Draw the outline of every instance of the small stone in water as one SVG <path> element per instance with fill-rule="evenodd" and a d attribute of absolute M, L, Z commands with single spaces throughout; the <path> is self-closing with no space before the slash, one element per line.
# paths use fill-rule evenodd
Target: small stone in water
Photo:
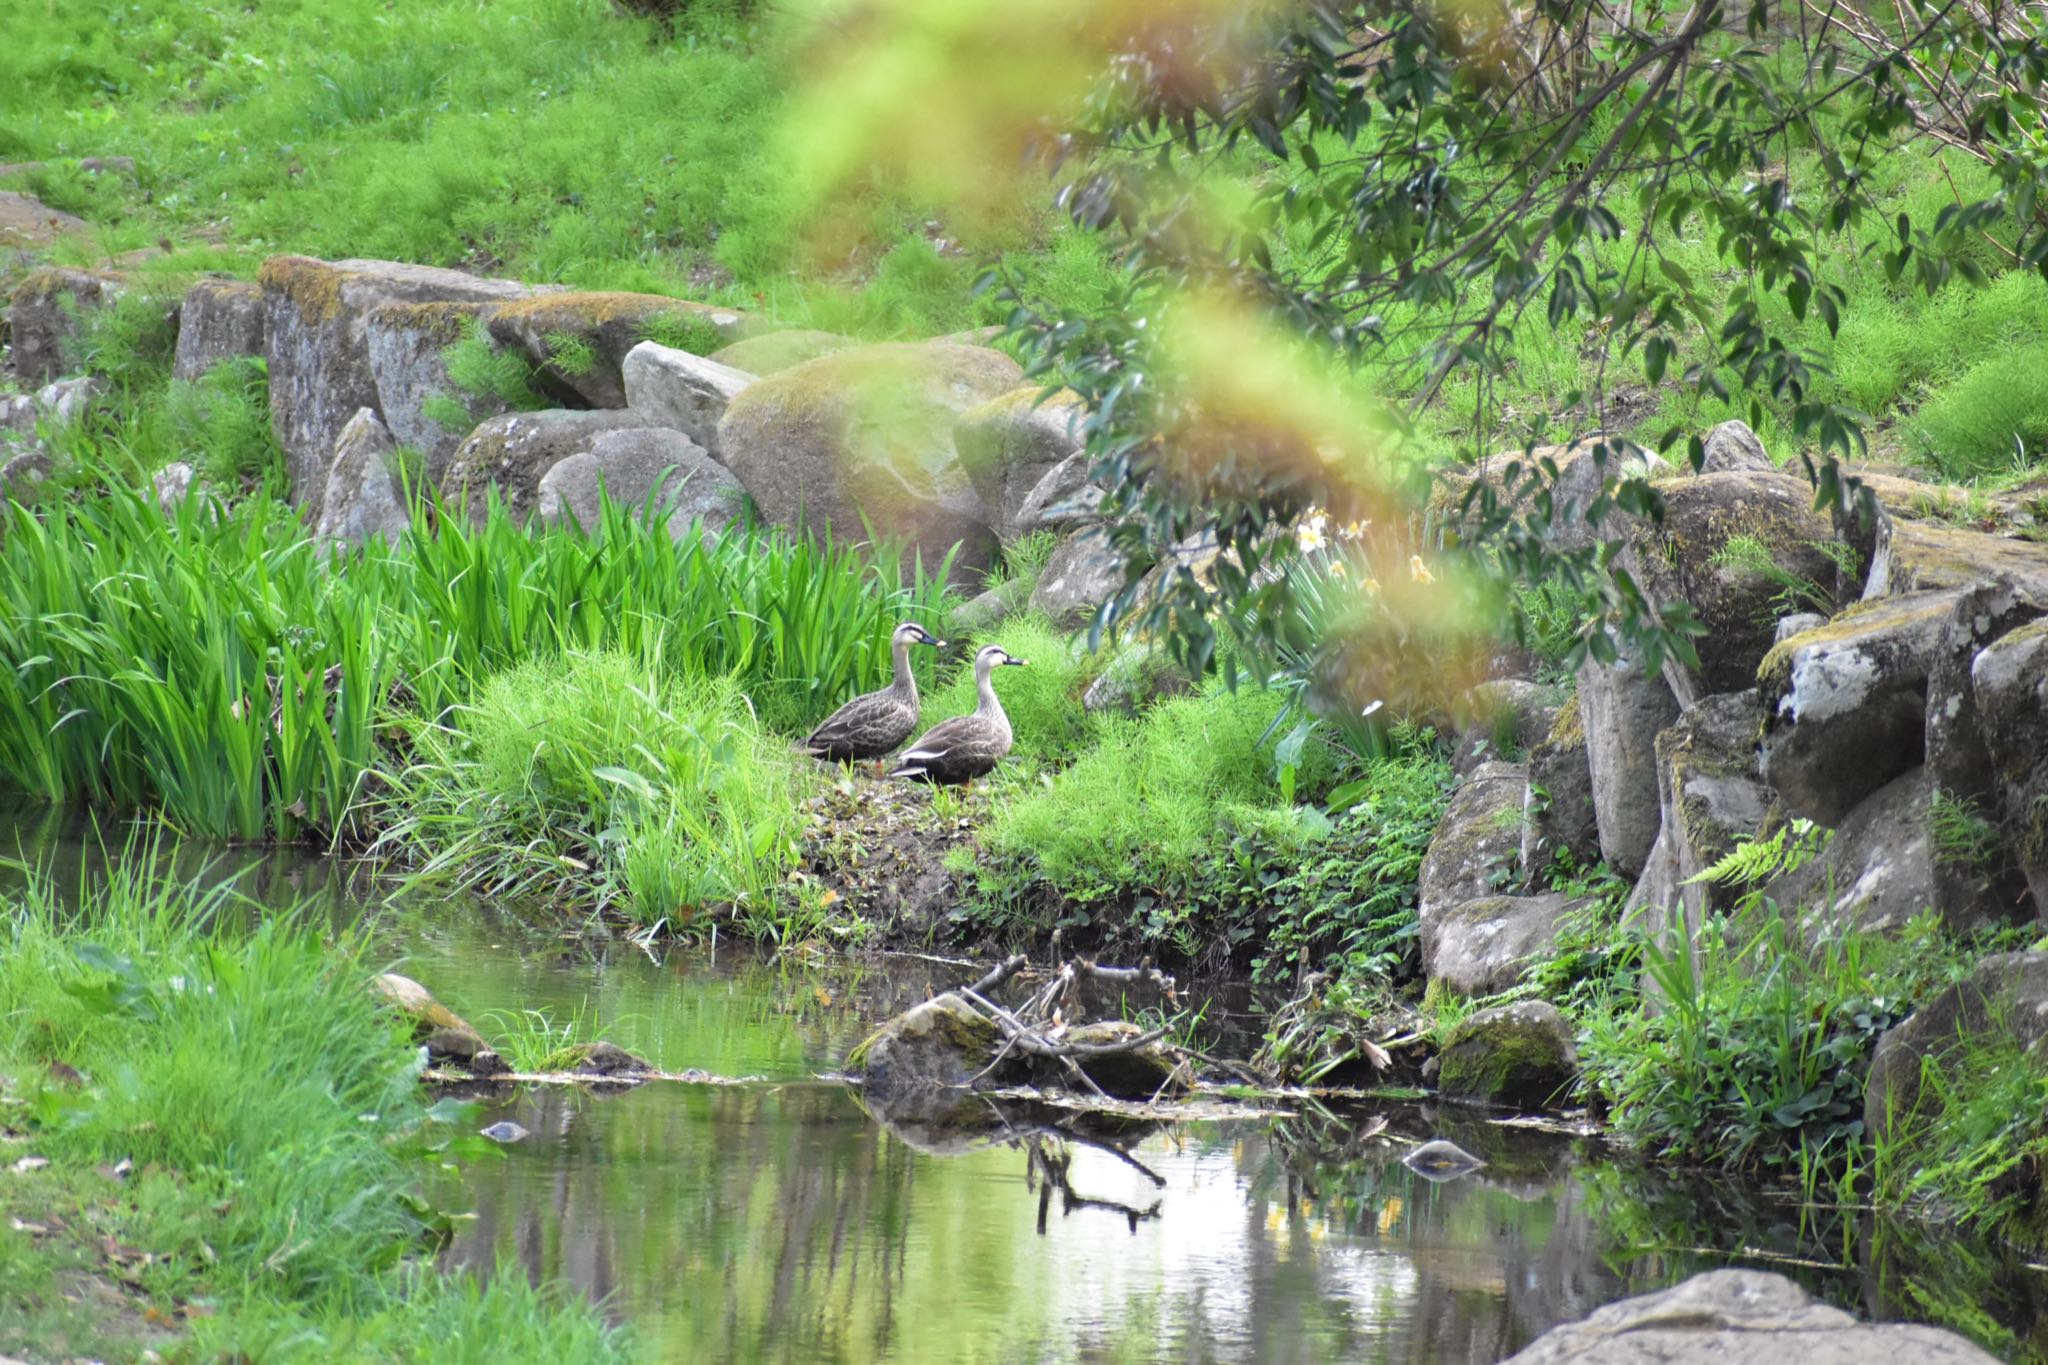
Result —
<path fill-rule="evenodd" d="M 1446 1181 L 1471 1172 L 1485 1165 L 1485 1162 L 1448 1141 L 1433 1140 L 1413 1150 L 1403 1158 L 1403 1164 L 1426 1179 L 1433 1181 Z"/>
<path fill-rule="evenodd" d="M 528 1130 L 515 1122 L 507 1120 L 495 1123 L 481 1130 L 481 1135 L 494 1141 L 508 1144 L 517 1142 L 529 1135 Z"/>

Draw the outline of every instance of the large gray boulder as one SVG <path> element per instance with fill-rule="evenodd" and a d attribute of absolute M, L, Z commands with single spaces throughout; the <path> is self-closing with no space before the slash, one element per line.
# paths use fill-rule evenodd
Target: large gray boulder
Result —
<path fill-rule="evenodd" d="M 493 305 L 469 302 L 386 303 L 368 309 L 362 331 L 380 415 L 397 443 L 420 453 L 426 480 L 431 484 L 442 478 L 455 452 L 478 423 L 512 409 L 500 394 L 462 390 L 450 375 L 446 352 L 469 339 Z"/>
<path fill-rule="evenodd" d="M 1822 625 L 1772 647 L 1757 674 L 1766 714 L 1762 739 L 1763 775 L 1791 812 L 1832 826 L 1876 789 L 1924 761 L 1926 692 L 1930 670 L 1943 643 L 1959 595 L 1954 591 L 1913 594 L 1861 603 Z"/>
<path fill-rule="evenodd" d="M 1671 1289 L 1607 1304 L 1582 1321 L 1551 1329 L 1505 1365 L 1896 1365 L 1995 1365 L 1995 1359 L 1957 1335 L 1928 1325 L 1860 1324 L 1840 1309 L 1812 1302 L 1805 1292 L 1784 1276 L 1742 1268 L 1704 1272 Z"/>
<path fill-rule="evenodd" d="M 1418 874 L 1418 917 L 1425 942 L 1432 936 L 1434 922 L 1469 902 L 1497 894 L 1497 889 L 1512 878 L 1519 856 L 1521 840 L 1520 825 L 1528 773 L 1524 765 L 1495 761 L 1482 764 L 1455 791 L 1432 836 Z"/>
<path fill-rule="evenodd" d="M 31 195 L 9 190 L 0 190 L 0 252 L 32 252 L 70 236 L 86 237 L 91 231 L 91 225 L 77 216 L 45 204 Z"/>
<path fill-rule="evenodd" d="M 961 414 L 1017 386 L 1022 370 L 1007 356 L 983 348 L 936 344 L 885 344 L 826 355 L 761 379 L 734 396 L 719 426 L 721 456 L 769 520 L 793 530 L 828 532 L 840 543 L 863 543 L 871 533 L 901 540 L 933 567 L 958 544 L 957 567 L 972 572 L 986 568 L 995 550 L 990 517 L 959 464 L 952 431 Z"/>
<path fill-rule="evenodd" d="M 1088 528 L 1072 534 L 1056 548 L 1042 570 L 1030 598 L 1030 607 L 1063 626 L 1079 626 L 1127 584 L 1127 560 L 1099 528 Z"/>
<path fill-rule="evenodd" d="M 1631 531 L 1625 563 L 1648 598 L 1657 607 L 1688 603 L 1707 632 L 1694 640 L 1700 661 L 1697 673 L 1681 664 L 1668 665 L 1674 690 L 1684 702 L 1753 685 L 1758 666 L 1773 645 L 1777 618 L 1800 606 L 1835 603 L 1838 567 L 1828 548 L 1836 537 L 1831 519 L 1813 509 L 1813 491 L 1803 480 L 1776 473 L 1749 471 L 1704 474 L 1660 483 L 1666 511 L 1661 523 L 1638 522 Z M 1805 585 L 1787 603 L 1785 575 Z M 1772 568 L 1751 561 L 1760 554 Z"/>
<path fill-rule="evenodd" d="M 653 496 L 655 514 L 665 522 L 673 538 L 681 539 L 696 524 L 714 536 L 745 512 L 745 493 L 736 480 L 700 447 L 676 430 L 650 428 L 607 431 L 596 436 L 588 451 L 570 455 L 543 474 L 537 489 L 537 514 L 546 522 L 572 519 L 587 532 L 599 524 L 603 495 L 628 509 L 639 509 Z"/>
<path fill-rule="evenodd" d="M 731 401 L 757 378 L 750 373 L 670 347 L 644 341 L 627 353 L 621 369 L 627 408 L 643 418 L 647 426 L 670 428 L 682 434 L 716 461 L 720 454 L 718 425 Z"/>
<path fill-rule="evenodd" d="M 952 611 L 950 616 L 951 632 L 974 638 L 982 637 L 1013 615 L 1027 609 L 1034 582 L 1024 578 L 1009 578 L 993 587 L 988 588 Z"/>
<path fill-rule="evenodd" d="M 60 266 L 48 266 L 33 271 L 14 288 L 8 312 L 12 370 L 25 387 L 40 387 L 76 370 L 76 346 L 86 315 L 124 295 L 132 286 L 125 273 Z"/>
<path fill-rule="evenodd" d="M 1554 948 L 1560 917 L 1573 907 L 1562 894 L 1484 895 L 1432 913 L 1420 933 L 1424 974 L 1431 983 L 1460 996 L 1475 997 L 1499 993 L 1519 984 L 1526 967 Z"/>
<path fill-rule="evenodd" d="M 181 306 L 172 377 L 187 381 L 197 381 L 223 361 L 264 355 L 265 306 L 262 289 L 254 282 L 222 278 L 209 278 L 196 281 L 186 292 Z"/>
<path fill-rule="evenodd" d="M 1777 472 L 1778 465 L 1769 455 L 1756 433 L 1745 423 L 1739 420 L 1728 420 L 1719 424 L 1709 432 L 1703 443 L 1703 459 L 1699 474 Z"/>
<path fill-rule="evenodd" d="M 1554 1005 L 1543 1001 L 1524 1001 L 1476 1011 L 1453 1026 L 1439 1055 L 1438 1088 L 1444 1095 L 1481 1102 L 1530 1109 L 1548 1108 L 1567 1099 L 1577 1076 L 1577 1056 L 1571 1030 Z"/>
<path fill-rule="evenodd" d="M 490 335 L 501 344 L 521 350 L 538 369 L 540 381 L 548 393 L 569 405 L 614 410 L 628 405 L 622 369 L 627 354 L 648 339 L 708 351 L 739 336 L 746 319 L 739 311 L 664 296 L 621 292 L 554 292 L 537 294 L 492 311 L 488 324 Z"/>
<path fill-rule="evenodd" d="M 1550 732 L 1528 751 L 1529 778 L 1523 817 L 1519 862 L 1523 884 L 1538 885 L 1561 851 L 1581 866 L 1589 866 L 1600 857 L 1598 822 L 1586 736 L 1575 690 L 1558 708 Z"/>
<path fill-rule="evenodd" d="M 1829 935 L 1850 929 L 1878 933 L 1896 931 L 1911 917 L 1930 908 L 1938 909 L 1956 932 L 1976 927 L 1992 917 L 1979 905 L 1943 900 L 1934 878 L 1937 855 L 1932 818 L 1933 782 L 1925 768 L 1916 768 L 1878 790 L 1846 815 L 1823 851 L 1802 868 L 1777 879 L 1766 888 L 1767 896 L 1795 916 L 1806 941 L 1817 943 Z"/>
<path fill-rule="evenodd" d="M 1659 788 L 1655 750 L 1655 737 L 1676 719 L 1681 707 L 1663 678 L 1646 670 L 1639 659 L 1625 654 L 1612 665 L 1588 660 L 1578 671 L 1578 702 L 1586 747 L 1602 856 L 1626 877 L 1641 873 L 1659 830 Z"/>
<path fill-rule="evenodd" d="M 1025 385 L 961 415 L 953 432 L 961 466 L 992 519 L 992 528 L 1006 545 L 1027 531 L 1021 524 L 1025 505 L 1048 474 L 1079 456 L 1085 439 L 1086 410 L 1072 391 L 1062 390 L 1049 396 L 1041 386 Z"/>
<path fill-rule="evenodd" d="M 1161 700 L 1189 694 L 1198 685 L 1165 649 L 1153 644 L 1136 644 L 1115 653 L 1083 694 L 1083 709 L 1090 713 L 1117 712 L 1132 714 Z"/>
<path fill-rule="evenodd" d="M 2021 626 L 1976 655 L 1971 671 L 1980 732 L 1994 765 L 1993 774 L 2001 832 L 2030 886 L 2034 913 L 2048 919 L 2048 619 Z"/>
<path fill-rule="evenodd" d="M 1940 1070 L 1952 1057 L 2003 1043 L 2025 1051 L 2035 1050 L 2048 1033 L 2048 952 L 2030 951 L 1989 955 L 1978 962 L 1965 979 L 1941 991 L 1881 1037 L 1871 1059 L 1865 1090 L 1865 1129 L 1875 1139 L 1895 1130 L 1918 1131 L 1940 1119 L 1940 1100 L 1923 1092 L 1922 1083 L 1930 1065 Z"/>
<path fill-rule="evenodd" d="M 364 260 L 322 261 L 295 255 L 267 259 L 258 275 L 265 299 L 264 330 L 273 429 L 285 456 L 291 498 L 316 516 L 339 431 L 363 408 L 383 411 L 369 345 L 369 315 L 382 305 L 442 303 L 499 304 L 527 297 L 532 291 L 516 281 L 484 279 L 458 271 L 402 263 Z"/>
<path fill-rule="evenodd" d="M 395 544 L 410 527 L 409 509 L 398 464 L 397 443 L 376 413 L 364 407 L 354 415 L 337 440 L 315 527 L 315 540 L 326 546 L 362 544 L 375 537 Z"/>
<path fill-rule="evenodd" d="M 644 428 L 644 419 L 626 411 L 546 410 L 505 414 L 482 423 L 457 449 L 439 480 L 440 489 L 453 505 L 464 506 L 472 523 L 481 524 L 485 518 L 490 490 L 496 489 L 509 517 L 523 523 L 536 510 L 540 478 L 570 456 L 589 452 L 603 433 Z"/>
<path fill-rule="evenodd" d="M 1684 710 L 1676 722 L 1657 736 L 1661 833 L 1670 862 L 1671 888 L 1653 886 L 1645 891 L 1651 931 L 1682 927 L 1688 943 L 1707 912 L 1729 909 L 1740 889 L 1694 882 L 1698 876 L 1762 827 L 1772 796 L 1758 776 L 1756 741 L 1762 718 L 1758 695 L 1754 690 L 1706 698 Z"/>

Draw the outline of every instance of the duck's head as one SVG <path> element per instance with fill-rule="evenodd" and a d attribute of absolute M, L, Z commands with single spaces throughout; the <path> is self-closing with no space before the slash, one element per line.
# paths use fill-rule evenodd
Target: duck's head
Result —
<path fill-rule="evenodd" d="M 979 670 L 987 671 L 996 666 L 1027 666 L 1027 661 L 1010 655 L 999 645 L 992 644 L 981 647 L 976 656 L 976 665 Z"/>
<path fill-rule="evenodd" d="M 899 645 L 919 644 L 936 648 L 944 646 L 946 642 L 933 636 L 920 625 L 913 622 L 904 622 L 897 627 L 893 633 L 893 641 Z"/>

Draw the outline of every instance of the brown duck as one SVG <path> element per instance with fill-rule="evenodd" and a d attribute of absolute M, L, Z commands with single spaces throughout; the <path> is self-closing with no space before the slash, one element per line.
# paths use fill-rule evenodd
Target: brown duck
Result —
<path fill-rule="evenodd" d="M 829 715 L 800 746 L 806 753 L 818 758 L 842 762 L 880 758 L 894 750 L 913 732 L 919 717 L 919 695 L 909 661 L 909 648 L 914 644 L 938 648 L 944 644 L 916 623 L 904 622 L 892 633 L 893 682 L 886 688 L 857 696 Z"/>
<path fill-rule="evenodd" d="M 940 722 L 919 739 L 901 757 L 888 776 L 923 781 L 938 785 L 960 785 L 991 771 L 1012 748 L 1012 729 L 992 686 L 991 673 L 996 666 L 1025 666 L 1027 661 L 1010 656 L 1000 646 L 991 644 L 977 651 L 974 668 L 979 703 L 972 713 Z"/>

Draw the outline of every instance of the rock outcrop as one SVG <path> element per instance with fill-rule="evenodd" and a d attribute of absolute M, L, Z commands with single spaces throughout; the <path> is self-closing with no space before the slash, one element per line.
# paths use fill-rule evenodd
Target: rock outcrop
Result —
<path fill-rule="evenodd" d="M 1458 787 L 1437 826 L 1418 874 L 1418 917 L 1425 942 L 1432 936 L 1434 923 L 1466 903 L 1497 894 L 1497 888 L 1511 877 L 1519 857 L 1527 771 L 1522 765 L 1496 761 L 1481 765 Z"/>
<path fill-rule="evenodd" d="M 847 1069 L 862 1074 L 864 1098 L 881 1105 L 894 1097 L 921 1090 L 964 1086 L 985 1068 L 1000 1042 L 996 1025 L 956 994 L 947 991 L 887 1021 L 848 1056 Z"/>
<path fill-rule="evenodd" d="M 1537 885 L 1561 851 L 1580 866 L 1589 866 L 1599 858 L 1599 834 L 1586 736 L 1575 691 L 1559 705 L 1550 732 L 1530 749 L 1519 864 L 1522 884 Z"/>
<path fill-rule="evenodd" d="M 1707 912 L 1728 910 L 1735 897 L 1731 890 L 1693 880 L 1763 826 L 1772 795 L 1758 776 L 1756 743 L 1762 717 L 1756 691 L 1709 697 L 1687 708 L 1655 741 L 1659 775 L 1660 837 L 1669 866 L 1659 871 L 1670 879 L 1668 886 L 1653 885 L 1643 898 L 1650 930 L 1678 929 L 1688 943 Z"/>
<path fill-rule="evenodd" d="M 1127 561 L 1099 528 L 1087 528 L 1068 537 L 1054 551 L 1041 572 L 1031 594 L 1029 606 L 1062 626 L 1080 626 L 1127 584 Z"/>
<path fill-rule="evenodd" d="M 470 340 L 494 304 L 459 302 L 387 303 L 368 308 L 363 325 L 364 344 L 379 414 L 397 443 L 420 453 L 425 479 L 432 485 L 444 474 L 456 450 L 480 422 L 511 410 L 512 405 L 499 393 L 463 389 L 449 372 L 448 351 Z"/>
<path fill-rule="evenodd" d="M 375 260 L 322 261 L 300 256 L 278 256 L 265 262 L 258 276 L 265 300 L 264 327 L 273 429 L 284 452 L 292 500 L 316 515 L 337 438 L 360 408 L 384 412 L 370 353 L 369 322 L 371 312 L 387 304 L 502 304 L 528 297 L 532 291 L 516 281 L 486 279 L 454 270 Z"/>
<path fill-rule="evenodd" d="M 1878 788 L 1924 761 L 1927 681 L 1958 598 L 1954 591 L 1883 598 L 1853 606 L 1822 626 L 1802 633 L 1772 647 L 1757 674 L 1766 714 L 1762 739 L 1764 776 L 1791 812 L 1831 826 Z"/>
<path fill-rule="evenodd" d="M 957 568 L 971 572 L 987 567 L 995 547 L 990 517 L 959 464 L 952 432 L 959 415 L 1017 386 L 1022 370 L 999 352 L 967 346 L 886 344 L 829 354 L 760 379 L 733 398 L 719 426 L 721 456 L 768 519 L 782 526 L 829 534 L 840 543 L 860 543 L 874 535 L 900 539 L 933 567 L 958 545 Z"/>
<path fill-rule="evenodd" d="M 1705 1272 L 1671 1289 L 1608 1304 L 1584 1320 L 1552 1329 L 1506 1363 L 1512 1365 L 1786 1365 L 1992 1365 L 1995 1359 L 1957 1335 L 1928 1325 L 1861 1324 L 1840 1309 L 1813 1302 L 1801 1288 L 1782 1276 L 1754 1270 L 1728 1269 Z"/>
<path fill-rule="evenodd" d="M 1646 863 L 1659 830 L 1659 787 L 1655 749 L 1655 737 L 1679 716 L 1679 703 L 1662 677 L 1647 671 L 1639 660 L 1625 655 L 1613 665 L 1589 661 L 1579 670 L 1577 695 L 1585 741 L 1602 856 L 1625 876 L 1639 875 Z"/>
<path fill-rule="evenodd" d="M 1772 646 L 1778 617 L 1805 606 L 1834 605 L 1839 568 L 1834 556 L 1835 531 L 1829 518 L 1813 509 L 1813 490 L 1801 479 L 1774 473 L 1750 471 L 1703 474 L 1660 483 L 1666 511 L 1661 525 L 1640 522 L 1631 533 L 1626 563 L 1646 595 L 1658 607 L 1687 603 L 1706 631 L 1695 639 L 1700 662 L 1696 677 L 1681 664 L 1666 665 L 1681 700 L 1742 690 L 1754 683 L 1758 666 Z"/>
<path fill-rule="evenodd" d="M 727 367 L 758 376 L 774 374 L 819 357 L 859 347 L 861 343 L 845 335 L 809 329 L 788 329 L 747 336 L 710 353 L 709 360 Z"/>
<path fill-rule="evenodd" d="M 76 370 L 76 343 L 81 334 L 85 315 L 119 298 L 131 286 L 126 276 L 118 272 L 51 266 L 34 270 L 15 287 L 8 312 L 12 368 L 23 386 L 43 386 Z"/>
<path fill-rule="evenodd" d="M 1922 1092 L 1930 1064 L 1937 1068 L 1971 1050 L 1982 1052 L 2002 1046 L 2031 1052 L 2048 1036 L 2048 952 L 2029 951 L 1990 955 L 1978 962 L 1966 979 L 1942 991 L 1881 1037 L 1871 1059 L 1865 1090 L 1865 1128 L 1876 1139 L 1902 1128 L 1917 1130 L 1940 1120 L 1940 1100 Z"/>
<path fill-rule="evenodd" d="M 2019 627 L 1978 655 L 1972 666 L 1972 680 L 1981 733 L 1992 759 L 2000 834 L 2030 885 L 2034 914 L 2048 919 L 2048 619 Z"/>
<path fill-rule="evenodd" d="M 1426 921 L 1421 933 L 1422 962 L 1427 980 L 1457 995 L 1475 997 L 1498 993 L 1518 985 L 1526 968 L 1554 948 L 1560 918 L 1574 906 L 1560 893 L 1527 895 L 1483 895 L 1439 910 Z"/>

